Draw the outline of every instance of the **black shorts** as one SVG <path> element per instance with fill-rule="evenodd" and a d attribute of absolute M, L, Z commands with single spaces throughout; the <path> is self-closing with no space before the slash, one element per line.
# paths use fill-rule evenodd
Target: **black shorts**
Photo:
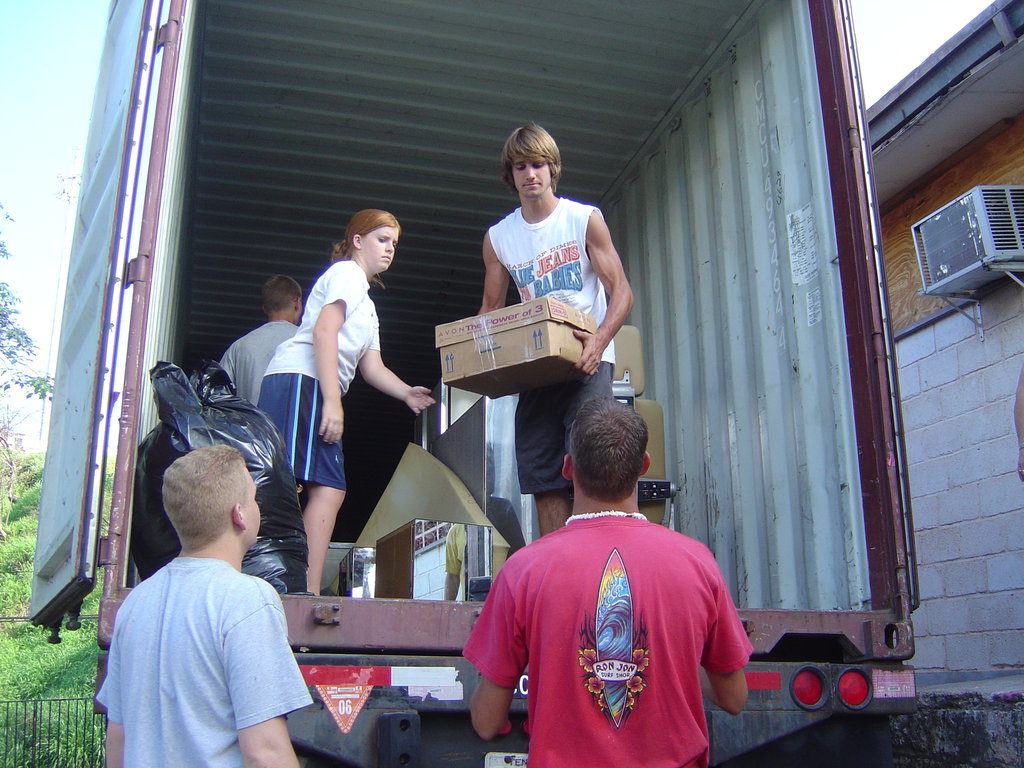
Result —
<path fill-rule="evenodd" d="M 571 483 L 562 476 L 563 459 L 568 450 L 569 432 L 579 406 L 590 397 L 605 397 L 611 400 L 613 365 L 603 361 L 595 374 L 571 381 L 537 388 L 520 393 L 515 417 L 517 466 L 521 494 L 531 494 L 571 488 Z"/>

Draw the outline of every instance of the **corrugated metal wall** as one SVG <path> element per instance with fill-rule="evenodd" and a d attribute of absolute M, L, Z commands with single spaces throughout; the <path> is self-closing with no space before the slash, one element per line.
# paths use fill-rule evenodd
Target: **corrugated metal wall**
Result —
<path fill-rule="evenodd" d="M 681 487 L 676 527 L 710 544 L 744 607 L 822 609 L 863 607 L 868 597 L 862 515 L 838 269 L 813 59 L 794 60 L 792 51 L 809 51 L 805 3 L 767 3 L 754 30 L 742 35 L 699 90 L 685 102 L 626 180 L 603 204 L 638 298 L 631 320 L 642 328 L 648 372 L 647 396 L 659 400 L 666 409 L 668 463 Z"/>

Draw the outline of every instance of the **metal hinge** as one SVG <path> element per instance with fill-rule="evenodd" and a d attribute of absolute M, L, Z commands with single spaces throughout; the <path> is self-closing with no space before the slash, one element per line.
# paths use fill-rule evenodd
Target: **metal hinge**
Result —
<path fill-rule="evenodd" d="M 138 256 L 130 260 L 127 265 L 125 286 L 126 288 L 137 283 L 145 282 L 148 279 L 150 271 L 149 266 L 151 258 L 147 255 L 139 254 Z"/>
<path fill-rule="evenodd" d="M 110 564 L 112 560 L 112 554 L 113 544 L 111 538 L 108 536 L 103 536 L 99 538 L 98 553 L 98 559 L 97 564 L 100 566 L 106 566 Z"/>
<path fill-rule="evenodd" d="M 156 39 L 156 50 L 160 50 L 164 46 L 170 43 L 176 43 L 180 34 L 180 23 L 178 19 L 171 19 L 158 28 Z"/>

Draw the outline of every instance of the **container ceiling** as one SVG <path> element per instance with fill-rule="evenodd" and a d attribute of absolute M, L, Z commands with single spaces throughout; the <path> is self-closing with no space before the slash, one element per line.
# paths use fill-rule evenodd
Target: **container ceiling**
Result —
<path fill-rule="evenodd" d="M 200 53 L 193 203 L 188 249 L 192 259 L 192 296 L 187 354 L 191 359 L 218 355 L 233 338 L 260 322 L 257 287 L 275 271 L 294 275 L 307 288 L 327 264 L 332 241 L 340 239 L 349 216 L 363 207 L 383 207 L 395 213 L 404 228 L 396 262 L 386 277 L 387 290 L 377 294 L 385 359 L 402 374 L 430 384 L 439 377 L 431 326 L 476 312 L 482 288 L 480 245 L 485 229 L 514 207 L 517 201 L 499 179 L 499 154 L 505 137 L 516 125 L 535 120 L 549 129 L 559 142 L 565 167 L 560 194 L 598 203 L 661 120 L 732 31 L 750 0 L 706 0 L 702 2 L 495 2 L 491 0 L 350 2 L 207 0 Z"/>

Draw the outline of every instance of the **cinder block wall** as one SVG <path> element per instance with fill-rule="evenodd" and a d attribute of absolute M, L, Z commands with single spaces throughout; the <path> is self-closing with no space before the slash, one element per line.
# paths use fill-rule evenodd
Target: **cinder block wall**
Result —
<path fill-rule="evenodd" d="M 981 301 L 982 331 L 961 314 L 953 314 L 903 337 L 897 345 L 922 602 L 913 619 L 916 642 L 915 664 L 921 671 L 958 672 L 1024 669 L 1024 485 L 1016 475 L 1017 445 L 1012 412 L 1017 379 L 1024 359 L 1024 288 L 1009 282 Z"/>
<path fill-rule="evenodd" d="M 440 544 L 418 552 L 414 558 L 414 581 L 413 598 L 443 600 L 445 577 L 445 550 L 443 545 L 444 541 L 443 536 Z"/>

